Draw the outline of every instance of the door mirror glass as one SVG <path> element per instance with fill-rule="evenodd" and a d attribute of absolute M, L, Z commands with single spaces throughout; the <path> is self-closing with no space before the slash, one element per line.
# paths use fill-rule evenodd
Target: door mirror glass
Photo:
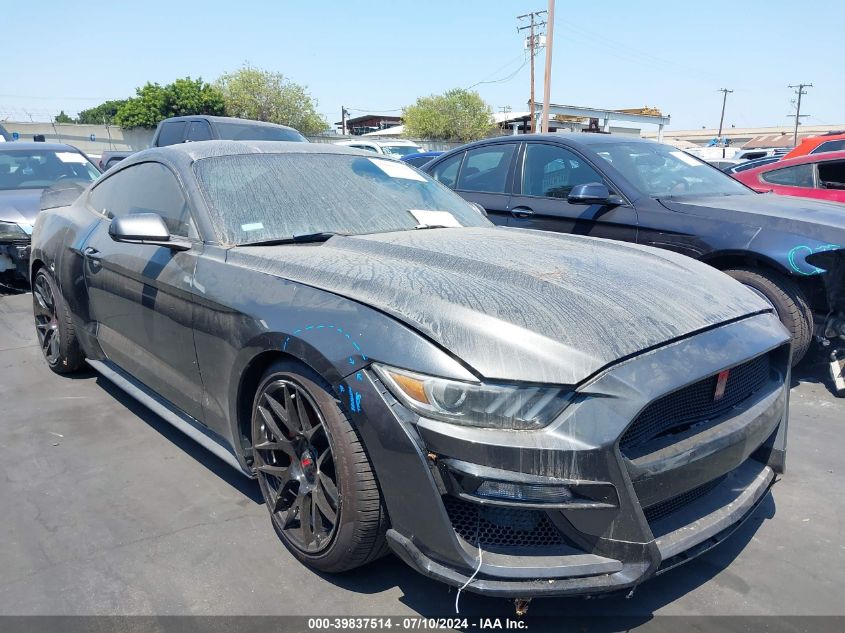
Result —
<path fill-rule="evenodd" d="M 109 234 L 113 240 L 121 242 L 151 244 L 166 246 L 178 250 L 186 250 L 191 247 L 189 241 L 172 238 L 165 222 L 161 216 L 155 213 L 136 213 L 114 218 L 109 225 Z"/>
<path fill-rule="evenodd" d="M 571 190 L 567 199 L 570 204 L 606 204 L 610 202 L 610 193 L 606 185 L 602 183 L 594 182 L 596 183 L 590 183 L 575 185 Z"/>

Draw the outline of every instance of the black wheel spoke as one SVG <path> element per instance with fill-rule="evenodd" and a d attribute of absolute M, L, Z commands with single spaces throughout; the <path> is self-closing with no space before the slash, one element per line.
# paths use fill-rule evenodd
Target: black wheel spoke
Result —
<path fill-rule="evenodd" d="M 336 510 L 329 501 L 326 494 L 325 489 L 321 484 L 314 491 L 313 496 L 314 504 L 327 519 L 333 524 L 336 522 Z"/>
<path fill-rule="evenodd" d="M 319 488 L 324 491 L 326 497 L 332 505 L 333 507 L 337 508 L 338 496 L 336 485 L 328 475 L 321 472 L 319 475 Z"/>
<path fill-rule="evenodd" d="M 265 399 L 272 412 L 283 426 L 288 430 L 287 434 L 280 431 L 278 437 L 286 437 L 290 438 L 294 437 L 300 432 L 300 428 L 296 424 L 290 417 L 290 410 L 285 408 L 278 400 L 269 394 L 265 394 Z M 284 388 L 285 396 L 287 399 L 287 389 Z M 275 429 L 279 429 L 278 424 Z"/>
<path fill-rule="evenodd" d="M 289 436 L 281 430 L 276 417 L 271 410 L 273 408 L 269 409 L 259 405 L 258 410 L 267 428 L 272 436 L 277 440 L 288 439 Z M 268 397 L 267 399 L 268 403 L 272 401 Z"/>
<path fill-rule="evenodd" d="M 300 527 L 302 542 L 308 547 L 313 544 L 315 538 L 313 521 L 314 519 L 314 506 L 311 494 L 306 494 L 302 496 L 300 515 Z"/>
<path fill-rule="evenodd" d="M 266 441 L 255 445 L 254 449 L 265 451 L 282 451 L 294 459 L 296 456 L 296 452 L 294 444 L 290 441 L 286 440 L 281 440 L 277 441 Z"/>

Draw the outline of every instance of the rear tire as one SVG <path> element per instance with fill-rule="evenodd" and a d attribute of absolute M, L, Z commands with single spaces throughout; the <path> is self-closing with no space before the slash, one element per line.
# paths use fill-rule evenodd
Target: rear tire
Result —
<path fill-rule="evenodd" d="M 812 342 L 813 326 L 812 311 L 804 294 L 793 281 L 784 276 L 772 271 L 756 269 L 731 269 L 724 272 L 764 297 L 773 305 L 778 317 L 792 335 L 792 367 L 796 365 L 804 358 Z"/>
<path fill-rule="evenodd" d="M 341 572 L 361 566 L 387 553 L 386 539 L 387 518 L 376 477 L 360 438 L 325 381 L 311 369 L 295 361 L 285 360 L 274 363 L 265 373 L 260 382 L 252 408 L 252 435 L 254 464 L 261 491 L 270 512 L 274 527 L 285 546 L 305 565 L 324 572 Z"/>
<path fill-rule="evenodd" d="M 32 281 L 33 309 L 39 345 L 50 369 L 59 374 L 67 374 L 77 371 L 82 364 L 82 355 L 76 335 L 71 315 L 65 303 L 57 284 L 46 268 L 40 268 Z"/>

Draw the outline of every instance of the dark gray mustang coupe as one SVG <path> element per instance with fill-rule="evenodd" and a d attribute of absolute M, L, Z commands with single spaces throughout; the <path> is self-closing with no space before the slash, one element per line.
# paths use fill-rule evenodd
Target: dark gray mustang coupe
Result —
<path fill-rule="evenodd" d="M 306 565 L 332 573 L 357 567 L 391 550 L 423 574 L 480 594 L 516 597 L 596 593 L 629 588 L 720 543 L 756 508 L 785 464 L 790 339 L 767 302 L 723 273 L 675 253 L 586 237 L 493 227 L 482 212 L 424 174 L 401 162 L 335 146 L 282 143 L 208 141 L 145 151 L 126 159 L 88 188 L 72 205 L 42 211 L 35 224 L 31 267 L 36 328 L 48 365 L 61 374 L 88 364 L 247 476 L 256 476 L 281 541 Z"/>

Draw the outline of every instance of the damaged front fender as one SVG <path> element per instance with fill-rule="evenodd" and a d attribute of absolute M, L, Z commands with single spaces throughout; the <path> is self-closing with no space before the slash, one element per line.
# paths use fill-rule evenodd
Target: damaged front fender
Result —
<path fill-rule="evenodd" d="M 816 251 L 805 257 L 805 262 L 815 269 L 815 274 L 821 275 L 824 282 L 828 311 L 823 330 L 825 338 L 840 338 L 845 339 L 845 247 L 829 245 L 830 248 Z"/>

